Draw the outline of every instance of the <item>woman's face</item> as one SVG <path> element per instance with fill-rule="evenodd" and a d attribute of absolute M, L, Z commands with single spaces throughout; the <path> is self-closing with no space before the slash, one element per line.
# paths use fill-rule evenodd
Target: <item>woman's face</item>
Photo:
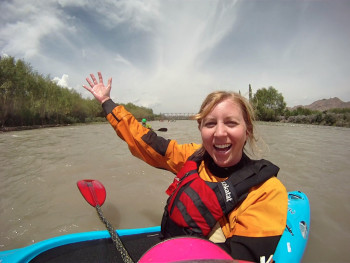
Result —
<path fill-rule="evenodd" d="M 212 110 L 202 121 L 199 127 L 204 147 L 217 165 L 221 167 L 229 167 L 238 163 L 242 156 L 243 150 L 247 137 L 247 131 L 245 122 L 243 118 L 242 112 L 238 104 L 232 101 L 232 99 L 226 99 L 216 105 Z"/>

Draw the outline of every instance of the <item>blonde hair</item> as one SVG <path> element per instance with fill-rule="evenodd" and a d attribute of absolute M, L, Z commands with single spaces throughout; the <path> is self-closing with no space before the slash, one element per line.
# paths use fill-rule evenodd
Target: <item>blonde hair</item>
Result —
<path fill-rule="evenodd" d="M 257 150 L 256 139 L 254 131 L 255 131 L 255 126 L 254 124 L 255 120 L 255 116 L 254 111 L 252 106 L 247 99 L 238 93 L 234 92 L 224 91 L 216 91 L 211 93 L 206 97 L 201 106 L 199 112 L 192 118 L 197 121 L 199 126 L 201 125 L 202 121 L 212 110 L 217 104 L 227 99 L 230 99 L 239 106 L 242 112 L 243 118 L 245 122 L 247 130 L 247 140 L 253 153 Z"/>

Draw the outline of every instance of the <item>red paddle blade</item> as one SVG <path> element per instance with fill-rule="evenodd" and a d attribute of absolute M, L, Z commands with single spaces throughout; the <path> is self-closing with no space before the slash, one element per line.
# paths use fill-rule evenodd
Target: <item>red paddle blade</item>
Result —
<path fill-rule="evenodd" d="M 89 180 L 85 179 L 87 180 L 81 180 L 77 182 L 77 185 L 81 193 L 85 199 L 91 206 L 96 207 L 97 205 L 102 206 L 106 198 L 106 192 L 104 187 L 102 183 L 96 180 Z"/>

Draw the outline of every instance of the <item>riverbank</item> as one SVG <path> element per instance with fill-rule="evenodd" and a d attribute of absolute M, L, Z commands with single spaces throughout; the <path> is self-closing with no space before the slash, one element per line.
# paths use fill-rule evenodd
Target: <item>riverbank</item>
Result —
<path fill-rule="evenodd" d="M 59 124 L 41 125 L 24 126 L 6 127 L 0 127 L 0 133 L 17 131 L 32 130 L 36 129 L 51 128 L 61 127 L 72 126 L 92 125 L 95 124 L 103 124 L 103 123 L 107 124 L 108 122 L 106 121 L 104 122 L 93 122 L 83 123 L 65 124 Z"/>
<path fill-rule="evenodd" d="M 61 125 L 57 124 L 53 124 L 51 125 L 41 125 L 25 126 L 7 127 L 0 127 L 0 132 L 9 132 L 16 131 L 29 130 L 38 129 L 47 128 L 60 127 L 64 126 L 68 126 L 71 124 Z"/>

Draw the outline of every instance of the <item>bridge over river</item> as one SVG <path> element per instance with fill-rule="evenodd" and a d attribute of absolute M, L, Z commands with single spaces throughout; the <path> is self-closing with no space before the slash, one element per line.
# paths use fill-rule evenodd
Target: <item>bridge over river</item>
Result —
<path fill-rule="evenodd" d="M 161 113 L 160 115 L 160 119 L 167 120 L 191 120 L 195 114 L 196 113 Z"/>

